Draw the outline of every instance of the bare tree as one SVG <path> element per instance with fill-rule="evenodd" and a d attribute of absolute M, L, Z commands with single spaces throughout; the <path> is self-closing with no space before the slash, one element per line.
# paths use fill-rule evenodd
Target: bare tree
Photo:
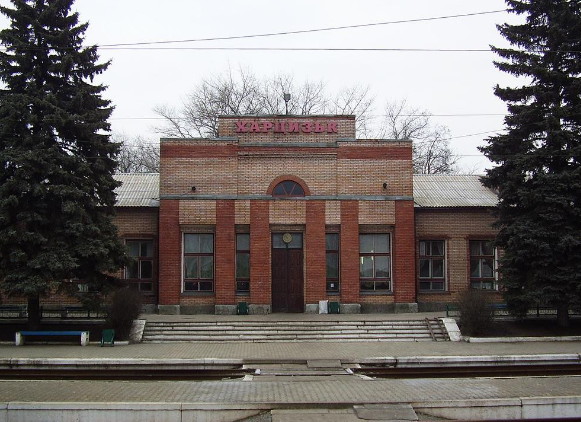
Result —
<path fill-rule="evenodd" d="M 113 134 L 112 139 L 116 142 L 121 144 L 120 152 L 117 158 L 118 163 L 116 172 L 121 173 L 154 173 L 159 172 L 160 152 L 158 143 L 150 142 L 139 136 L 131 139 L 125 135 L 121 134 Z"/>
<path fill-rule="evenodd" d="M 407 106 L 405 101 L 387 103 L 384 120 L 380 122 L 374 121 L 373 112 L 374 99 L 371 95 L 369 87 L 354 86 L 345 88 L 334 95 L 329 95 L 323 82 L 306 81 L 300 84 L 296 83 L 291 75 L 276 75 L 270 78 L 260 79 L 248 70 L 240 69 L 234 73 L 231 69 L 225 74 L 203 79 L 188 96 L 179 109 L 168 106 L 158 106 L 153 110 L 165 119 L 165 125 L 157 128 L 158 132 L 168 137 L 189 138 L 218 136 L 218 119 L 220 115 L 284 114 L 301 115 L 324 114 L 352 114 L 356 116 L 356 124 L 357 136 L 361 138 L 376 138 L 409 139 L 413 140 L 414 168 L 415 173 L 455 173 L 458 158 L 451 150 L 447 139 L 449 131 L 446 127 L 434 124 L 430 112 Z M 290 94 L 290 100 L 287 96 L 285 102 L 285 94 Z"/>
<path fill-rule="evenodd" d="M 332 113 L 337 114 L 355 114 L 357 119 L 357 128 L 363 130 L 362 135 L 367 134 L 369 117 L 373 102 L 368 88 L 353 87 L 345 89 L 334 97 L 328 96 L 324 82 L 306 81 L 300 84 L 296 83 L 291 75 L 278 75 L 261 80 L 249 71 L 241 69 L 234 73 L 231 69 L 224 75 L 203 79 L 192 91 L 179 109 L 164 105 L 154 107 L 154 111 L 165 119 L 165 125 L 155 129 L 164 136 L 185 138 L 196 137 L 216 137 L 218 116 L 225 115 L 280 114 L 306 115 Z M 285 94 L 290 94 L 290 99 L 285 102 Z"/>
<path fill-rule="evenodd" d="M 380 127 L 379 134 L 381 138 L 402 139 L 408 139 L 413 141 L 414 174 L 452 174 L 456 172 L 458 158 L 451 149 L 448 142 L 449 132 L 447 127 L 439 125 L 433 123 L 429 112 L 408 106 L 405 101 L 387 103 L 385 111 L 385 118 Z"/>

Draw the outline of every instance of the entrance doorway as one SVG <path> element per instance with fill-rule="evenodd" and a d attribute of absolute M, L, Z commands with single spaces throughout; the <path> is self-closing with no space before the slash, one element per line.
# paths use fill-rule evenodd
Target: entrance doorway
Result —
<path fill-rule="evenodd" d="M 304 312 L 304 287 L 303 264 L 303 237 L 302 233 L 285 233 L 272 233 L 272 312 L 279 312 L 300 313 Z"/>

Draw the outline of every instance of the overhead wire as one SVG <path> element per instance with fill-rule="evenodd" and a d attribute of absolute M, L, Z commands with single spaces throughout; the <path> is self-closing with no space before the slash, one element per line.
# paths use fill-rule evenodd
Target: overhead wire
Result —
<path fill-rule="evenodd" d="M 125 43 L 105 44 L 100 45 L 100 48 L 125 47 L 166 44 L 216 41 L 255 38 L 290 35 L 330 31 L 359 28 L 406 23 L 422 22 L 463 17 L 475 16 L 489 14 L 502 13 L 508 11 L 508 9 L 488 11 L 434 17 L 410 19 L 391 21 L 330 27 L 290 31 L 285 31 L 257 34 L 230 36 L 175 40 L 154 41 L 146 42 Z"/>

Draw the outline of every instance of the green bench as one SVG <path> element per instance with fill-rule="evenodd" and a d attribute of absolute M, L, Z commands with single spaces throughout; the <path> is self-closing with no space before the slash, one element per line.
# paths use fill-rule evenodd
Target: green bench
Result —
<path fill-rule="evenodd" d="M 86 346 L 89 341 L 89 331 L 18 331 L 15 335 L 15 345 L 18 346 L 24 345 L 25 338 L 30 337 L 52 337 L 59 336 L 57 337 L 68 336 L 80 336 L 81 346 Z"/>

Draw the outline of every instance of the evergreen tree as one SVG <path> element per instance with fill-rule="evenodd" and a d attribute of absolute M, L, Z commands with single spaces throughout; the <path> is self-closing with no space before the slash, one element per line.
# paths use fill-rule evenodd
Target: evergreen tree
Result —
<path fill-rule="evenodd" d="M 0 92 L 0 285 L 10 295 L 26 296 L 29 306 L 29 324 L 39 325 L 39 298 L 56 291 L 78 290 L 76 280 L 87 282 L 90 291 L 103 292 L 115 279 L 109 275 L 125 263 L 124 247 L 118 238 L 112 219 L 117 183 L 113 177 L 119 145 L 110 142 L 108 119 L 112 111 L 109 101 L 101 97 L 104 86 L 93 83 L 95 77 L 105 71 L 110 63 L 98 63 L 97 47 L 83 47 L 84 35 L 88 25 L 79 23 L 79 15 L 70 11 L 74 0 L 10 0 L 14 8 L 0 7 L 0 11 L 10 19 L 10 26 L 0 32 L 0 79 L 3 83 Z"/>
<path fill-rule="evenodd" d="M 499 31 L 510 43 L 513 48 L 492 48 L 503 60 L 494 63 L 498 69 L 516 76 L 524 84 L 514 88 L 495 87 L 495 94 L 507 103 L 508 113 L 505 119 L 505 133 L 489 138 L 488 145 L 480 149 L 497 165 L 486 173 L 484 184 L 498 191 L 497 224 L 499 231 L 497 243 L 504 250 L 500 265 L 501 280 L 508 305 L 514 310 L 521 311 L 539 301 L 557 308 L 559 324 L 568 324 L 568 310 L 581 304 L 581 35 L 581 2 L 577 0 L 507 0 L 510 11 L 527 19 L 521 24 L 498 26 Z"/>

